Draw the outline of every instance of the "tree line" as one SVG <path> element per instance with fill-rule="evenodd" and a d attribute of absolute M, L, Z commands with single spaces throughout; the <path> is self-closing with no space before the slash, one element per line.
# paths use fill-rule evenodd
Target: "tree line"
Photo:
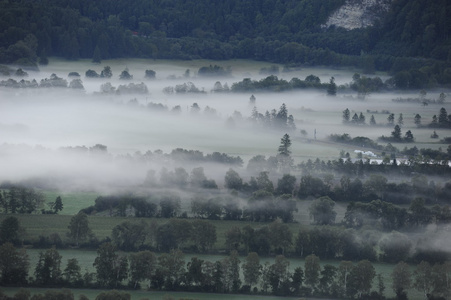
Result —
<path fill-rule="evenodd" d="M 367 297 L 374 299 L 385 299 L 385 286 L 382 275 L 377 273 L 370 261 L 362 260 L 355 263 L 343 260 L 338 265 L 320 264 L 320 258 L 314 254 L 306 256 L 304 264 L 291 270 L 289 260 L 283 255 L 276 256 L 272 262 L 261 263 L 258 253 L 251 252 L 241 261 L 236 251 L 231 251 L 229 255 L 218 261 L 210 261 L 192 257 L 186 264 L 183 252 L 176 250 L 158 255 L 148 250 L 132 253 L 128 255 L 118 252 L 116 247 L 110 243 L 104 243 L 98 249 L 93 265 L 97 272 L 81 271 L 81 266 L 76 258 L 69 258 L 64 269 L 61 254 L 54 248 L 40 252 L 38 262 L 34 269 L 34 277 L 28 277 L 29 268 L 28 257 L 24 249 L 16 250 L 10 242 L 0 246 L 0 281 L 5 285 L 20 283 L 24 286 L 53 287 L 125 288 L 134 289 L 145 288 L 155 290 L 228 293 L 248 293 L 271 294 L 281 296 L 309 296 L 360 299 Z M 396 265 L 391 274 L 392 289 L 398 296 L 406 293 L 411 286 L 421 292 L 445 299 L 449 292 L 449 283 L 446 279 L 450 274 L 451 270 L 449 262 L 432 264 L 423 261 L 418 265 L 412 274 L 407 264 L 400 262 Z M 70 298 L 70 291 L 65 292 Z M 17 260 L 23 263 L 16 264 Z"/>

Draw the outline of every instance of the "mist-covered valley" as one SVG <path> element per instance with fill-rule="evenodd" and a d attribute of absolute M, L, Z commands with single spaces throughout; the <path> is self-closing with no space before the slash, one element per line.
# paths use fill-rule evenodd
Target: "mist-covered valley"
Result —
<path fill-rule="evenodd" d="M 154 151 L 168 153 L 177 148 L 200 151 L 206 154 L 218 152 L 241 157 L 245 168 L 249 159 L 256 155 L 275 156 L 282 136 L 287 132 L 292 139 L 291 154 L 295 164 L 311 159 L 338 159 L 341 149 L 353 154 L 355 146 L 339 145 L 326 141 L 330 135 L 348 133 L 351 137 L 364 136 L 375 140 L 382 135 L 389 135 L 392 129 L 386 125 L 387 111 L 396 115 L 404 114 L 404 130 L 411 129 L 420 147 L 440 148 L 429 136 L 432 130 L 428 128 L 417 128 L 413 121 L 415 114 L 420 113 L 426 123 L 442 106 L 396 103 L 392 99 L 418 97 L 418 91 L 407 93 L 372 93 L 361 101 L 349 87 L 354 71 L 322 68 L 302 68 L 277 72 L 278 78 L 287 80 L 315 75 L 325 84 L 333 77 L 340 88 L 336 97 L 330 97 L 323 89 L 308 89 L 284 92 L 214 92 L 215 85 L 230 87 L 244 78 L 259 80 L 269 76 L 261 71 L 272 66 L 266 63 L 239 61 L 214 62 L 208 61 L 185 61 L 175 62 L 144 60 L 115 60 L 94 64 L 87 61 L 71 62 L 55 60 L 37 72 L 29 71 L 24 80 L 40 82 L 53 76 L 71 83 L 70 71 L 79 73 L 83 89 L 68 88 L 14 88 L 4 87 L 0 89 L 1 108 L 0 116 L 2 164 L 3 168 L 1 180 L 19 181 L 40 178 L 71 178 L 77 182 L 90 182 L 90 187 L 110 182 L 134 185 L 143 180 L 149 169 L 159 170 L 168 163 L 161 161 L 128 163 L 131 157 L 143 156 Z M 285 104 L 288 114 L 293 116 L 294 128 L 268 128 L 255 123 L 252 115 L 279 110 Z M 363 112 L 369 122 L 371 112 L 379 126 L 343 126 L 342 111 L 347 108 L 353 113 Z M 202 76 L 198 73 L 199 67 L 219 64 L 230 72 L 225 76 Z M 222 185 L 224 172 L 229 166 L 213 166 L 205 170 Z M 111 67 L 112 78 L 89 78 L 84 75 L 88 69 L 100 73 L 105 66 Z M 168 92 L 168 87 L 174 89 L 185 84 L 193 85 L 199 92 L 191 93 Z M 97 145 L 107 146 L 105 155 L 89 155 L 88 149 Z M 148 92 L 124 90 L 116 92 L 122 86 L 143 84 Z M 126 69 L 133 78 L 122 81 L 119 76 Z M 428 91 L 428 98 L 437 99 L 442 91 Z M 155 70 L 155 79 L 145 78 L 145 70 Z M 446 137 L 446 130 L 437 129 L 440 137 Z"/>

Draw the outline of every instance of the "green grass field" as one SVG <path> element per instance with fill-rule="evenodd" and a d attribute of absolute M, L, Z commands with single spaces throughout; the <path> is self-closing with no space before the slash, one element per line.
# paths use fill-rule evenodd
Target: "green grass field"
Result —
<path fill-rule="evenodd" d="M 142 290 L 138 291 L 124 291 L 130 294 L 132 300 L 142 300 L 146 299 L 151 300 L 208 300 L 212 299 L 225 300 L 255 300 L 259 299 L 270 300 L 280 300 L 301 299 L 298 297 L 280 297 L 272 296 L 252 295 L 224 294 L 202 293 L 174 292 L 169 292 L 147 291 Z M 90 300 L 94 300 L 96 296 L 106 290 L 80 289 L 72 289 L 75 300 L 81 295 L 87 296 Z M 47 289 L 39 288 L 27 288 L 26 290 L 30 291 L 31 295 L 41 293 L 39 294 L 44 294 Z M 20 289 L 16 288 L 5 288 L 0 289 L 9 296 L 12 296 Z"/>
<path fill-rule="evenodd" d="M 90 206 L 95 204 L 95 200 L 99 195 L 98 193 L 90 192 L 68 192 L 52 190 L 44 190 L 40 192 L 42 192 L 44 196 L 46 203 L 53 202 L 59 195 L 62 199 L 63 205 L 63 210 L 58 214 L 67 215 L 74 215 L 78 213 L 82 209 Z M 48 209 L 48 207 L 45 208 Z"/>

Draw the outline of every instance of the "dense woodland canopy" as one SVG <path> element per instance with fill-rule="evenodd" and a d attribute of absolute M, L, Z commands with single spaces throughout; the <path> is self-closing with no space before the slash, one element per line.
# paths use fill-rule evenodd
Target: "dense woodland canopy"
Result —
<path fill-rule="evenodd" d="M 124 57 L 166 58 L 189 59 L 199 58 L 216 59 L 245 58 L 289 64 L 330 65 L 351 65 L 363 68 L 367 72 L 378 70 L 397 72 L 410 71 L 406 76 L 414 76 L 412 69 L 425 75 L 438 74 L 435 82 L 443 84 L 450 81 L 450 66 L 436 61 L 449 62 L 451 55 L 451 22 L 445 17 L 451 13 L 451 5 L 448 1 L 404 0 L 393 0 L 389 12 L 381 15 L 380 21 L 372 27 L 350 30 L 332 26 L 328 28 L 321 26 L 334 11 L 344 4 L 345 0 L 262 1 L 189 1 L 85 1 L 58 1 L 50 0 L 36 1 L 24 0 L 20 1 L 2 0 L 0 4 L 0 62 L 35 65 L 39 58 L 44 64 L 49 56 L 58 56 L 73 60 L 80 58 L 91 58 L 95 60 Z"/>

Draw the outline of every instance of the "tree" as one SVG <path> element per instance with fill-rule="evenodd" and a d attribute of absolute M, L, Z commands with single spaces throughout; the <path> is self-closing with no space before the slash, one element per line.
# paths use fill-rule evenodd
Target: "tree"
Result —
<path fill-rule="evenodd" d="M 436 115 L 433 115 L 431 125 L 429 126 L 436 127 L 438 126 L 438 119 Z"/>
<path fill-rule="evenodd" d="M 281 143 L 278 149 L 278 155 L 281 156 L 288 157 L 291 155 L 291 151 L 290 149 L 292 142 L 291 144 L 290 136 L 287 134 L 285 134 L 281 139 Z"/>
<path fill-rule="evenodd" d="M 269 235 L 268 237 L 271 244 L 276 250 L 280 248 L 282 250 L 282 254 L 284 254 L 286 248 L 288 248 L 292 243 L 292 234 L 288 226 L 289 225 L 283 224 L 278 220 L 273 222 L 269 225 Z"/>
<path fill-rule="evenodd" d="M 417 114 L 416 114 L 414 118 L 414 122 L 417 127 L 421 127 L 421 115 Z"/>
<path fill-rule="evenodd" d="M 404 124 L 403 118 L 403 114 L 401 113 L 400 112 L 397 123 L 400 127 L 401 126 Z"/>
<path fill-rule="evenodd" d="M 244 282 L 250 286 L 256 285 L 258 283 L 262 270 L 262 266 L 261 266 L 258 254 L 255 252 L 250 252 L 247 256 L 245 261 L 242 266 L 243 270 L 244 280 Z"/>
<path fill-rule="evenodd" d="M 348 285 L 351 272 L 354 267 L 353 263 L 350 261 L 341 261 L 338 267 L 338 281 L 339 285 L 343 288 L 343 292 L 346 292 L 348 288 Z"/>
<path fill-rule="evenodd" d="M 374 115 L 371 115 L 370 121 L 370 125 L 375 126 L 376 125 L 376 121 Z"/>
<path fill-rule="evenodd" d="M 357 263 L 352 269 L 349 278 L 348 287 L 347 285 L 348 291 L 348 295 L 352 296 L 357 295 L 360 299 L 364 295 L 369 294 L 372 286 L 372 282 L 376 274 L 375 270 L 373 266 L 370 261 L 366 260 L 362 260 Z"/>
<path fill-rule="evenodd" d="M 330 295 L 333 294 L 333 290 L 335 287 L 336 289 L 334 280 L 336 276 L 338 270 L 337 267 L 333 266 L 329 264 L 325 264 L 321 272 L 321 276 L 319 280 L 319 288 L 322 292 L 322 294 Z"/>
<path fill-rule="evenodd" d="M 266 171 L 262 171 L 256 179 L 257 183 L 257 186 L 259 190 L 262 190 L 272 194 L 273 192 L 274 194 L 274 187 L 272 182 L 269 178 L 268 174 L 270 173 Z"/>
<path fill-rule="evenodd" d="M 129 270 L 130 274 L 130 281 L 132 285 L 135 289 L 139 287 L 139 283 L 144 280 L 150 281 L 155 273 L 157 261 L 156 255 L 152 252 L 147 250 L 146 251 L 142 251 L 135 253 L 130 254 L 129 258 L 130 264 Z"/>
<path fill-rule="evenodd" d="M 197 103 L 193 103 L 190 109 L 190 113 L 194 115 L 199 113 L 201 109 Z"/>
<path fill-rule="evenodd" d="M 281 195 L 287 194 L 292 195 L 296 194 L 295 193 L 296 183 L 296 177 L 292 175 L 288 174 L 284 174 L 282 178 L 278 180 L 278 182 L 276 190 L 276 194 Z"/>
<path fill-rule="evenodd" d="M 320 261 L 319 257 L 314 254 L 310 254 L 312 255 L 308 255 L 305 259 L 304 266 L 304 270 L 305 282 L 312 290 L 316 289 L 316 287 L 319 282 L 319 277 L 321 269 L 320 265 Z"/>
<path fill-rule="evenodd" d="M 15 284 L 27 284 L 29 265 L 29 259 L 25 249 L 17 250 L 12 243 L 7 242 L 0 246 L 0 282 L 2 285 Z"/>
<path fill-rule="evenodd" d="M 395 125 L 394 129 L 391 133 L 391 135 L 393 139 L 398 141 L 401 140 L 401 129 L 399 125 Z"/>
<path fill-rule="evenodd" d="M 387 120 L 389 125 L 393 125 L 394 123 L 394 115 L 392 112 L 387 118 Z"/>
<path fill-rule="evenodd" d="M 176 290 L 182 282 L 183 277 L 185 273 L 185 269 L 184 267 L 185 263 L 184 258 L 184 254 L 179 250 L 171 250 L 171 253 L 164 253 L 158 257 L 158 267 L 163 277 L 164 283 L 164 287 L 168 290 Z"/>
<path fill-rule="evenodd" d="M 14 243 L 18 242 L 20 225 L 19 226 L 19 221 L 16 217 L 12 216 L 8 217 L 7 217 L 1 222 L 0 227 L 0 243 L 5 243 L 7 242 Z"/>
<path fill-rule="evenodd" d="M 255 105 L 256 99 L 256 97 L 252 94 L 250 97 L 249 102 L 251 105 Z"/>
<path fill-rule="evenodd" d="M 411 285 L 411 273 L 409 269 L 409 266 L 404 262 L 402 261 L 397 264 L 393 270 L 391 275 L 392 279 L 392 285 L 393 291 L 397 294 L 399 300 L 402 295 L 404 295 L 405 297 L 407 289 L 409 289 Z"/>
<path fill-rule="evenodd" d="M 192 169 L 190 176 L 190 185 L 193 187 L 199 188 L 203 187 L 204 184 L 207 179 L 207 177 L 205 176 L 203 167 L 199 167 Z"/>
<path fill-rule="evenodd" d="M 336 213 L 334 209 L 335 202 L 328 197 L 329 196 L 325 196 L 315 199 L 309 208 L 310 216 L 313 220 L 313 223 L 320 225 L 327 225 L 335 223 Z"/>
<path fill-rule="evenodd" d="M 383 252 L 381 257 L 384 261 L 393 263 L 401 261 L 407 259 L 411 248 L 412 244 L 408 236 L 402 233 L 394 231 L 389 234 L 383 237 L 380 242 L 380 247 Z"/>
<path fill-rule="evenodd" d="M 408 130 L 405 134 L 404 140 L 407 142 L 412 142 L 414 141 L 414 137 L 411 131 L 412 130 Z"/>
<path fill-rule="evenodd" d="M 361 111 L 359 115 L 358 122 L 360 124 L 365 124 L 365 117 Z"/>
<path fill-rule="evenodd" d="M 53 205 L 53 210 L 56 215 L 59 211 L 62 211 L 63 207 L 62 198 L 59 196 L 58 195 Z"/>
<path fill-rule="evenodd" d="M 62 256 L 59 253 L 54 247 L 45 251 L 44 253 L 42 252 L 39 253 L 39 257 L 37 265 L 35 269 L 35 280 L 37 284 L 42 285 L 50 285 L 59 284 L 62 278 L 61 263 Z"/>
<path fill-rule="evenodd" d="M 133 79 L 133 75 L 130 74 L 127 68 L 124 70 L 123 70 L 119 76 L 120 79 L 123 80 L 129 80 Z"/>
<path fill-rule="evenodd" d="M 236 226 L 232 226 L 225 234 L 226 239 L 225 244 L 227 249 L 230 250 L 238 250 L 240 243 L 241 245 L 242 236 L 240 228 Z"/>
<path fill-rule="evenodd" d="M 293 292 L 294 295 L 299 295 L 303 281 L 304 281 L 304 273 L 301 267 L 300 266 L 295 268 L 293 273 L 291 277 L 291 288 Z"/>
<path fill-rule="evenodd" d="M 112 73 L 111 67 L 109 66 L 105 66 L 103 70 L 101 72 L 100 77 L 107 78 L 111 78 L 113 74 Z"/>
<path fill-rule="evenodd" d="M 68 225 L 69 231 L 68 236 L 73 240 L 74 240 L 77 246 L 79 245 L 79 242 L 84 240 L 88 237 L 91 232 L 88 222 L 88 218 L 86 214 L 84 212 L 80 211 L 79 213 L 71 218 L 69 226 Z"/>
<path fill-rule="evenodd" d="M 438 296 L 442 296 L 444 298 L 448 298 L 451 294 L 451 284 L 450 280 L 451 276 L 451 261 L 446 262 L 441 264 L 437 263 L 432 267 L 433 287 L 433 294 Z"/>
<path fill-rule="evenodd" d="M 428 296 L 432 290 L 433 284 L 432 269 L 431 265 L 427 262 L 426 261 L 422 261 L 417 266 L 415 270 L 413 275 L 414 277 L 414 281 L 413 285 L 418 291 L 422 292 L 426 300 Z"/>
<path fill-rule="evenodd" d="M 279 109 L 274 120 L 276 127 L 280 129 L 285 129 L 287 128 L 288 112 L 285 103 L 283 103 Z"/>
<path fill-rule="evenodd" d="M 342 115 L 343 123 L 346 124 L 350 122 L 350 112 L 348 108 L 346 108 L 342 113 Z"/>
<path fill-rule="evenodd" d="M 216 242 L 217 238 L 216 231 L 216 227 L 210 222 L 203 220 L 196 220 L 192 222 L 191 238 L 194 243 L 199 249 L 200 251 L 204 252 L 212 248 L 212 247 Z"/>
<path fill-rule="evenodd" d="M 335 78 L 333 77 L 331 77 L 327 88 L 327 95 L 332 96 L 336 96 L 337 90 L 337 86 L 335 82 Z"/>
<path fill-rule="evenodd" d="M 237 251 L 231 251 L 229 256 L 222 260 L 221 265 L 222 263 L 223 277 L 223 284 L 225 291 L 229 291 L 236 292 L 238 291 L 241 285 L 240 274 L 240 263 L 239 256 Z"/>
<path fill-rule="evenodd" d="M 145 70 L 145 78 L 150 79 L 155 79 L 156 77 L 156 72 L 153 70 Z"/>
<path fill-rule="evenodd" d="M 449 123 L 448 125 L 448 115 L 446 110 L 443 106 L 440 110 L 440 112 L 438 118 L 438 125 L 441 127 L 448 127 Z"/>
<path fill-rule="evenodd" d="M 279 255 L 275 257 L 275 262 L 269 268 L 269 283 L 271 286 L 273 294 L 278 295 L 288 295 L 290 286 L 289 280 L 291 276 L 290 277 L 289 267 L 290 263 L 288 259 L 286 259 L 283 255 Z"/>
<path fill-rule="evenodd" d="M 180 213 L 181 207 L 181 200 L 179 196 L 173 195 L 165 195 L 160 201 L 160 213 L 161 217 L 166 218 L 171 218 L 175 217 Z"/>
<path fill-rule="evenodd" d="M 143 245 L 146 237 L 146 224 L 143 220 L 140 224 L 131 223 L 130 221 L 126 221 L 117 225 L 113 228 L 111 236 L 114 244 L 120 249 L 126 251 L 131 251 L 136 250 Z"/>
<path fill-rule="evenodd" d="M 198 286 L 203 284 L 204 282 L 204 276 L 202 268 L 204 264 L 205 267 L 205 261 L 197 258 L 198 257 L 192 257 L 190 262 L 187 263 L 187 270 L 186 279 L 185 283 L 189 286 Z"/>
<path fill-rule="evenodd" d="M 118 287 L 123 280 L 127 278 L 128 263 L 126 257 L 119 256 L 116 252 L 116 247 L 112 244 L 108 242 L 104 242 L 97 250 L 97 256 L 94 261 L 93 265 L 96 269 L 97 284 L 102 287 Z"/>
<path fill-rule="evenodd" d="M 237 172 L 230 168 L 226 173 L 225 178 L 225 184 L 226 188 L 236 190 L 238 191 L 242 189 L 243 183 L 243 181 L 239 174 Z"/>
<path fill-rule="evenodd" d="M 75 258 L 69 258 L 67 262 L 66 268 L 64 269 L 63 274 L 64 281 L 73 286 L 81 286 L 83 283 L 82 275 L 81 273 L 81 269 L 77 259 Z"/>

